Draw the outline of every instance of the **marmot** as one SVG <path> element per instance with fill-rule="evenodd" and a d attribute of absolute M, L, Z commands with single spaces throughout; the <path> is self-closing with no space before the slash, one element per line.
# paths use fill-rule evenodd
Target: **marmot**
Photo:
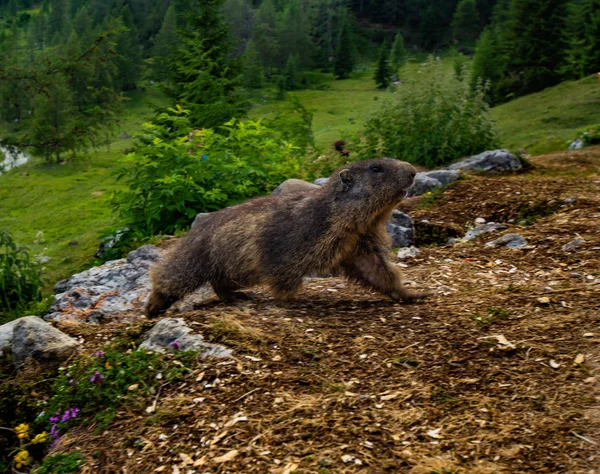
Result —
<path fill-rule="evenodd" d="M 312 274 L 342 273 L 349 279 L 397 300 L 413 300 L 427 295 L 409 290 L 402 285 L 400 273 L 388 258 L 391 242 L 385 227 L 393 211 L 413 182 L 417 170 L 408 163 L 388 158 L 382 158 L 359 162 L 344 166 L 335 171 L 325 186 L 313 190 L 275 196 L 260 197 L 204 216 L 200 225 L 190 231 L 151 271 L 152 291 L 146 306 L 146 314 L 151 317 L 162 313 L 178 300 L 209 282 L 221 301 L 235 299 L 239 288 L 263 284 L 267 285 L 277 299 L 290 300 L 300 289 L 303 277 Z"/>

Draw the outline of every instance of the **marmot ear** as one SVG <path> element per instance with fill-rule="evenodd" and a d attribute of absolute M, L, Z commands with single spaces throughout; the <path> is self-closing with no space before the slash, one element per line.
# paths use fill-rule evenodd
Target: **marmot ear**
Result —
<path fill-rule="evenodd" d="M 352 181 L 351 171 L 348 169 L 344 169 L 339 172 L 339 175 L 341 179 L 344 184 L 350 184 Z"/>

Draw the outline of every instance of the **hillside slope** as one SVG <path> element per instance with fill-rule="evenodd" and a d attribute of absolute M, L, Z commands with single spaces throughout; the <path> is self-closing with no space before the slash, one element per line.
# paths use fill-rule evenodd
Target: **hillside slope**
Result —
<path fill-rule="evenodd" d="M 410 286 L 433 289 L 435 296 L 420 304 L 395 304 L 337 278 L 310 280 L 294 302 L 280 305 L 259 288 L 255 300 L 228 306 L 211 298 L 198 303 L 193 311 L 172 314 L 203 330 L 206 337 L 234 348 L 236 357 L 231 361 L 197 360 L 182 383 L 164 384 L 155 397 L 140 398 L 120 409 L 116 421 L 100 434 L 91 427 L 70 428 L 54 452 L 83 451 L 86 472 L 177 472 L 312 473 L 349 472 L 472 473 L 597 473 L 600 422 L 600 147 L 583 151 L 558 153 L 532 159 L 536 169 L 516 176 L 473 176 L 455 184 L 430 206 L 415 208 L 415 201 L 405 203 L 415 218 L 464 228 L 476 218 L 509 222 L 506 233 L 518 233 L 529 242 L 523 249 L 494 248 L 484 245 L 498 234 L 455 246 L 423 248 L 416 259 L 400 262 Z M 84 338 L 90 355 L 121 330 L 145 322 L 135 313 L 129 323 L 110 323 L 92 331 L 85 325 L 65 324 L 63 330 Z M 562 247 L 577 238 L 583 239 L 572 251 Z M 154 401 L 155 414 L 143 410 Z"/>
<path fill-rule="evenodd" d="M 523 148 L 529 153 L 535 155 L 566 149 L 569 143 L 573 141 L 581 128 L 592 125 L 600 124 L 600 82 L 595 75 L 576 81 L 569 81 L 543 91 L 520 98 L 491 109 L 491 116 L 495 120 L 502 146 L 514 150 Z"/>

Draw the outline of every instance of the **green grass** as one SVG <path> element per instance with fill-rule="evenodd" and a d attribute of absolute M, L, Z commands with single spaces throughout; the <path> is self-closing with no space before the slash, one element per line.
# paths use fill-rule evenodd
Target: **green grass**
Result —
<path fill-rule="evenodd" d="M 34 254 L 45 253 L 50 259 L 43 274 L 48 290 L 57 280 L 67 277 L 91 264 L 103 230 L 114 224 L 114 217 L 108 202 L 111 193 L 120 187 L 113 174 L 124 151 L 133 145 L 133 138 L 123 139 L 118 138 L 107 148 L 83 153 L 74 158 L 68 157 L 65 165 L 48 165 L 37 157 L 27 164 L 10 171 L 0 177 L 0 229 L 9 229 L 18 243 L 28 246 Z M 165 99 L 156 89 L 131 94 L 117 132 L 118 137 L 124 132 L 132 135 L 141 130 L 141 125 L 145 119 L 151 116 L 151 103 L 164 105 Z M 36 238 L 40 231 L 43 235 L 43 242 Z"/>
<path fill-rule="evenodd" d="M 362 65 L 349 79 L 341 80 L 334 80 L 333 74 L 322 74 L 323 78 L 328 87 L 321 90 L 300 90 L 291 92 L 299 98 L 304 107 L 313 113 L 313 128 L 316 146 L 323 149 L 330 147 L 334 141 L 348 137 L 362 128 L 366 118 L 378 108 L 381 102 L 392 96 L 393 92 L 377 89 L 373 78 L 375 71 L 371 65 Z M 261 104 L 251 109 L 249 116 L 253 119 L 274 117 L 284 102 L 279 100 L 269 99 L 265 104 Z M 428 60 L 426 56 L 407 63 L 400 71 L 399 76 L 401 80 L 411 79 L 417 79 L 419 75 L 427 73 L 427 68 L 420 65 Z M 453 64 L 453 58 L 441 59 L 450 69 Z M 273 90 L 268 90 L 264 93 L 273 98 L 277 93 Z"/>
<path fill-rule="evenodd" d="M 595 75 L 576 81 L 569 81 L 543 91 L 520 98 L 492 109 L 490 114 L 496 123 L 502 145 L 506 148 L 514 150 L 524 148 L 529 154 L 538 155 L 566 149 L 569 143 L 577 137 L 578 130 L 586 126 L 600 123 L 600 83 Z"/>

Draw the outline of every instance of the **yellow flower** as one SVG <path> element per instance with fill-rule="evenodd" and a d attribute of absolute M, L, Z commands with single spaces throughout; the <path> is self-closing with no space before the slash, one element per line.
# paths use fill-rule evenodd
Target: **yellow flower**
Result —
<path fill-rule="evenodd" d="M 110 363 L 107 361 L 105 364 L 105 368 L 108 369 L 112 368 L 111 367 Z"/>
<path fill-rule="evenodd" d="M 26 465 L 30 463 L 32 459 L 31 459 L 27 450 L 21 450 L 14 458 L 14 460 L 17 468 L 21 468 L 24 465 Z"/>
<path fill-rule="evenodd" d="M 48 441 L 49 439 L 49 437 L 48 433 L 44 432 L 38 434 L 33 438 L 32 442 L 33 444 L 44 443 Z"/>
<path fill-rule="evenodd" d="M 28 437 L 29 424 L 19 424 L 15 429 L 17 433 L 19 439 L 24 439 Z"/>

